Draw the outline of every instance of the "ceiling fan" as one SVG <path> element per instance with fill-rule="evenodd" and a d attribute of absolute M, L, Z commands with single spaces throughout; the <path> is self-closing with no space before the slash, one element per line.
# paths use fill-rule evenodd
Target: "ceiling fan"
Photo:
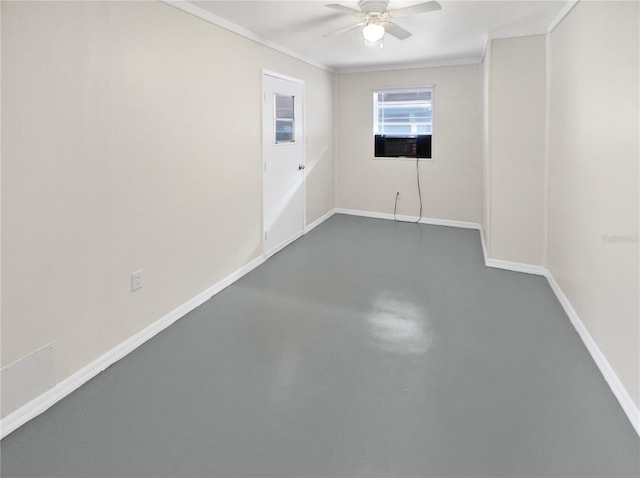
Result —
<path fill-rule="evenodd" d="M 380 45 L 382 48 L 382 40 L 386 32 L 402 41 L 412 35 L 410 32 L 392 22 L 391 19 L 405 17 L 429 12 L 441 9 L 440 4 L 436 1 L 431 1 L 415 5 L 394 10 L 387 10 L 389 0 L 359 0 L 360 11 L 338 4 L 329 4 L 325 6 L 334 10 L 360 18 L 359 22 L 329 33 L 323 36 L 328 37 L 348 32 L 362 27 L 362 31 L 365 41 L 369 45 Z"/>

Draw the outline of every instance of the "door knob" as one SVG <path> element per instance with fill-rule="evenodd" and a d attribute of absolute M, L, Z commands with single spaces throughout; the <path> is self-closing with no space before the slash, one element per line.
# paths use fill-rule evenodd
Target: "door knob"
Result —
<path fill-rule="evenodd" d="M 300 170 L 304 170 L 306 166 L 303 164 L 299 164 L 298 169 Z"/>

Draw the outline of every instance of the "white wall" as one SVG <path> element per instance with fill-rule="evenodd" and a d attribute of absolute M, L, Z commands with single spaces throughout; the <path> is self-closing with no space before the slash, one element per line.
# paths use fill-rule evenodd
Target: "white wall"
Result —
<path fill-rule="evenodd" d="M 551 80 L 550 84 L 549 207 L 548 267 L 570 301 L 591 335 L 636 403 L 640 407 L 640 337 L 638 225 L 639 209 L 639 83 L 639 4 L 635 2 L 582 2 L 578 4 L 550 35 Z"/>
<path fill-rule="evenodd" d="M 401 193 L 397 214 L 418 216 L 419 208 L 416 180 L 416 162 L 410 160 L 374 159 L 373 130 L 373 90 L 390 87 L 434 85 L 434 108 L 433 161 L 420 161 L 424 210 L 423 217 L 463 221 L 480 222 L 482 211 L 482 73 L 480 64 L 463 66 L 345 74 L 338 75 L 337 86 L 338 101 L 337 116 L 339 120 L 337 136 L 337 207 L 381 213 L 393 213 L 396 191 Z"/>
<path fill-rule="evenodd" d="M 545 35 L 523 37 L 493 40 L 490 46 L 490 57 L 485 60 L 490 66 L 490 78 L 487 90 L 488 126 L 488 160 L 485 164 L 488 177 L 484 179 L 490 193 L 486 201 L 485 216 L 488 237 L 487 252 L 491 258 L 536 265 L 544 264 L 544 227 L 545 93 L 546 68 L 545 63 Z"/>
<path fill-rule="evenodd" d="M 484 58 L 482 64 L 482 182 L 483 186 L 482 191 L 482 233 L 487 251 L 491 249 L 491 216 L 490 212 L 491 196 L 491 143 L 490 139 L 491 133 L 490 123 L 491 117 L 491 55 L 491 41 L 488 41 L 486 47 Z"/>
<path fill-rule="evenodd" d="M 261 254 L 262 177 L 261 156 L 261 69 L 265 68 L 305 80 L 307 95 L 308 222 L 334 208 L 333 126 L 333 74 L 294 59 L 222 29 L 160 2 L 2 2 L 2 366 L 9 364 L 50 343 L 55 343 L 55 376 L 59 381 Z M 131 271 L 144 269 L 144 288 L 132 294 L 129 289 Z"/>

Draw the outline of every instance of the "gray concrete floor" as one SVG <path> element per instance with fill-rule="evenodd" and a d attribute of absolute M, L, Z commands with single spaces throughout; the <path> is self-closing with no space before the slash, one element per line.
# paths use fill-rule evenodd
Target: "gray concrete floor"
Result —
<path fill-rule="evenodd" d="M 478 231 L 342 216 L 335 216 L 63 400 L 2 441 L 2 476 L 124 477 L 235 476 L 347 477 L 368 476 L 501 477 L 638 476 L 640 442 L 543 277 L 484 268 Z"/>

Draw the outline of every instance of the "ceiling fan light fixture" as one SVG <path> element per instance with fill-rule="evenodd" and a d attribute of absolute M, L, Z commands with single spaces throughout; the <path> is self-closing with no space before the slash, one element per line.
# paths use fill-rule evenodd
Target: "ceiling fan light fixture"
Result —
<path fill-rule="evenodd" d="M 374 43 L 372 43 L 365 39 L 365 41 L 364 42 L 366 47 L 375 47 L 382 48 L 384 47 L 384 43 L 382 39 Z"/>
<path fill-rule="evenodd" d="M 385 34 L 385 30 L 383 26 L 377 23 L 369 23 L 363 28 L 362 33 L 364 38 L 367 42 L 371 44 L 375 44 L 381 40 Z"/>

